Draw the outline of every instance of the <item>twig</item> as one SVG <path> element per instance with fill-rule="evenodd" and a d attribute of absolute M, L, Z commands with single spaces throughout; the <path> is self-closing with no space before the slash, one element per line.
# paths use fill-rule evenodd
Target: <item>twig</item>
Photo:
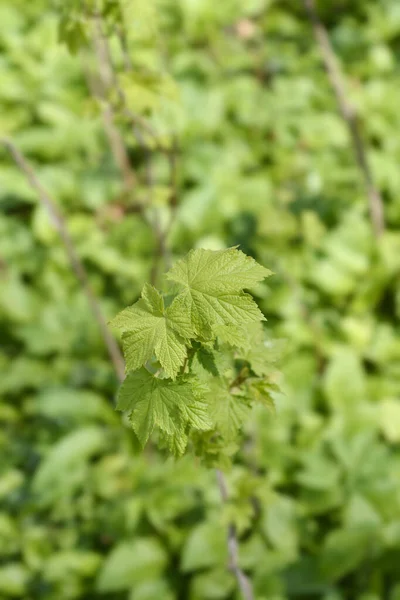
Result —
<path fill-rule="evenodd" d="M 117 92 L 120 102 L 124 108 L 126 103 L 125 95 L 119 84 L 117 75 L 115 72 L 112 57 L 107 38 L 103 31 L 101 14 L 97 11 L 93 16 L 94 31 L 93 44 L 97 60 L 100 79 L 102 88 L 101 93 L 102 98 L 107 102 L 107 106 L 103 113 L 105 127 L 114 155 L 127 184 L 134 174 L 122 135 L 113 124 L 113 109 L 107 99 L 111 89 Z M 156 241 L 155 258 L 150 277 L 151 283 L 154 284 L 157 277 L 159 259 L 164 255 L 165 238 L 156 210 L 151 220 L 146 213 L 145 208 L 151 207 L 151 201 L 154 185 L 151 152 L 145 143 L 140 129 L 133 120 L 132 121 L 132 130 L 144 154 L 145 160 L 145 172 L 147 192 L 147 199 L 141 203 L 141 213 L 144 219 L 151 227 Z M 127 108 L 123 110 L 128 112 L 131 119 L 133 118 Z"/>
<path fill-rule="evenodd" d="M 103 98 L 107 99 L 111 90 L 116 92 L 120 106 L 116 107 L 128 121 L 135 138 L 144 155 L 146 186 L 148 191 L 147 198 L 142 204 L 142 215 L 151 227 L 156 241 L 155 255 L 150 277 L 152 285 L 156 282 L 161 261 L 168 267 L 170 260 L 170 254 L 166 242 L 175 217 L 177 204 L 177 175 L 176 160 L 177 144 L 174 138 L 171 147 L 161 144 L 156 133 L 146 120 L 132 111 L 128 105 L 126 95 L 120 84 L 107 37 L 104 33 L 101 13 L 97 10 L 92 16 L 94 23 L 94 43 L 103 90 Z M 154 178 L 152 160 L 152 149 L 145 139 L 143 133 L 147 134 L 151 138 L 154 148 L 164 153 L 169 165 L 171 190 L 170 199 L 171 215 L 168 223 L 162 227 L 157 209 L 152 212 L 152 218 L 146 214 L 145 208 L 151 208 L 154 185 Z M 109 136 L 111 145 L 116 147 L 114 154 L 122 165 L 121 172 L 126 171 L 126 164 L 130 162 L 120 133 L 111 129 Z M 132 71 L 133 65 L 130 59 L 124 30 L 120 28 L 116 31 L 124 56 L 124 67 L 127 72 Z M 104 115 L 106 127 L 111 128 L 113 109 L 110 103 L 108 108 L 112 117 Z"/>
<path fill-rule="evenodd" d="M 302 0 L 313 28 L 314 34 L 320 49 L 324 65 L 326 71 L 335 94 L 340 113 L 348 126 L 353 146 L 356 159 L 364 181 L 364 185 L 368 196 L 370 215 L 373 229 L 376 236 L 378 237 L 384 232 L 384 220 L 383 201 L 379 191 L 375 185 L 360 130 L 356 112 L 354 108 L 348 100 L 346 94 L 344 81 L 339 66 L 338 61 L 332 46 L 326 29 L 318 15 L 314 0 Z"/>
<path fill-rule="evenodd" d="M 136 184 L 136 180 L 125 146 L 121 142 L 121 138 L 118 131 L 114 125 L 114 117 L 112 109 L 110 105 L 104 107 L 102 112 L 104 125 L 116 163 L 123 176 L 124 186 L 127 191 L 133 190 Z"/>
<path fill-rule="evenodd" d="M 11 140 L 5 139 L 2 141 L 11 154 L 14 160 L 25 176 L 32 188 L 37 192 L 39 200 L 46 209 L 54 225 L 58 231 L 67 253 L 71 266 L 81 285 L 98 325 L 109 355 L 115 369 L 117 375 L 120 380 L 124 380 L 124 361 L 118 346 L 115 340 L 110 333 L 100 305 L 97 300 L 91 287 L 86 270 L 75 249 L 73 241 L 68 231 L 65 220 L 58 207 L 55 201 L 41 184 L 33 170 L 24 157 Z"/>
<path fill-rule="evenodd" d="M 133 67 L 130 55 L 129 54 L 128 42 L 125 29 L 123 25 L 116 25 L 116 33 L 119 40 L 122 53 L 124 62 L 124 67 L 126 71 L 130 71 Z"/>
<path fill-rule="evenodd" d="M 172 145 L 167 154 L 169 169 L 169 175 L 171 192 L 169 200 L 170 212 L 170 217 L 165 230 L 165 239 L 167 239 L 173 226 L 177 215 L 178 201 L 178 172 L 177 165 L 178 143 L 175 136 L 173 136 Z M 165 259 L 168 264 L 171 260 L 170 251 Z"/>
<path fill-rule="evenodd" d="M 143 138 L 138 139 L 137 130 L 138 125 L 152 137 L 155 143 L 160 149 L 165 149 L 159 145 L 156 132 L 152 128 L 141 116 L 136 114 L 127 106 L 126 95 L 120 84 L 117 74 L 114 67 L 113 60 L 107 37 L 103 30 L 103 23 L 101 13 L 98 11 L 92 14 L 94 23 L 94 45 L 98 61 L 100 75 L 106 96 L 110 90 L 116 91 L 122 110 L 122 114 L 129 120 L 134 136 L 142 147 L 144 143 Z M 127 71 L 131 71 L 133 67 L 127 52 L 127 47 L 123 50 L 127 55 L 124 59 L 124 66 Z M 116 32 L 122 46 L 124 43 L 120 37 L 122 32 Z"/>
<path fill-rule="evenodd" d="M 132 190 L 136 184 L 136 179 L 123 138 L 114 123 L 114 112 L 111 104 L 108 100 L 110 88 L 115 85 L 115 76 L 110 61 L 109 51 L 107 42 L 102 31 L 100 16 L 96 15 L 94 18 L 94 27 L 93 44 L 97 59 L 100 82 L 96 84 L 93 78 L 89 78 L 89 82 L 93 90 L 95 96 L 99 97 L 105 105 L 102 111 L 105 132 L 106 132 L 115 161 L 123 177 L 125 189 L 128 191 Z"/>
<path fill-rule="evenodd" d="M 242 594 L 243 600 L 254 600 L 254 595 L 251 582 L 240 567 L 239 564 L 239 547 L 235 525 L 231 523 L 228 527 L 228 535 L 227 540 L 228 546 L 229 560 L 230 562 L 229 567 L 235 576 L 240 590 Z M 218 484 L 223 502 L 225 503 L 229 500 L 226 482 L 224 475 L 218 468 L 216 472 Z"/>
<path fill-rule="evenodd" d="M 102 87 L 102 96 L 106 101 L 111 90 L 116 91 L 123 110 L 123 114 L 130 119 L 133 133 L 144 154 L 145 162 L 145 173 L 147 192 L 147 199 L 141 203 L 141 212 L 144 219 L 152 228 L 156 243 L 155 258 L 150 278 L 152 285 L 156 281 L 159 263 L 165 253 L 165 243 L 166 233 L 162 229 L 157 211 L 153 211 L 153 220 L 145 212 L 146 207 L 150 209 L 154 186 L 154 180 L 151 151 L 144 140 L 140 129 L 133 114 L 126 106 L 126 98 L 124 92 L 119 84 L 118 77 L 115 70 L 107 37 L 104 33 L 101 13 L 98 11 L 93 14 L 94 31 L 93 40 Z M 115 127 L 110 130 L 113 119 L 113 110 L 110 103 L 108 103 L 108 112 L 104 113 L 106 130 L 109 130 L 109 138 L 111 146 L 115 147 L 114 154 L 120 162 L 122 173 L 128 169 L 128 174 L 133 172 L 122 135 Z"/>

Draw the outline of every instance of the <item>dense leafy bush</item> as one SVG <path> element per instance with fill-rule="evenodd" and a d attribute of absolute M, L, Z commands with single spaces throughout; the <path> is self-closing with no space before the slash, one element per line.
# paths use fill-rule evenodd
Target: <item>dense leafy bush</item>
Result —
<path fill-rule="evenodd" d="M 178 204 L 168 243 L 177 259 L 193 248 L 220 249 L 235 245 L 275 271 L 275 276 L 253 290 L 273 338 L 287 339 L 282 378 L 274 373 L 285 394 L 275 398 L 277 415 L 255 408 L 245 428 L 246 441 L 228 477 L 231 501 L 223 507 L 213 473 L 189 457 L 174 462 L 150 448 L 142 455 L 133 436 L 113 408 L 117 382 L 95 322 L 49 217 L 5 151 L 0 155 L 0 322 L 1 338 L 0 421 L 0 598 L 57 600 L 105 598 L 209 600 L 239 597 L 232 574 L 227 570 L 226 524 L 233 520 L 241 538 L 241 565 L 251 574 L 258 599 L 279 600 L 296 598 L 378 600 L 400 598 L 400 496 L 399 492 L 400 392 L 400 250 L 399 107 L 398 69 L 400 18 L 398 0 L 321 2 L 321 14 L 348 75 L 348 92 L 357 108 L 376 181 L 385 199 L 386 232 L 378 241 L 373 236 L 360 176 L 307 20 L 299 3 L 272 1 L 160 0 L 158 12 L 148 15 L 150 3 L 137 1 L 132 41 L 140 70 L 126 85 L 131 109 L 144 114 L 157 107 L 149 122 L 167 137 L 172 128 L 179 139 Z M 152 278 L 157 241 L 150 226 L 128 198 L 105 137 L 100 107 L 89 94 L 82 59 L 59 44 L 60 6 L 52 10 L 46 0 L 0 2 L 0 127 L 30 159 L 40 179 L 58 201 L 94 289 L 108 317 L 137 300 L 144 283 Z M 167 158 L 155 153 L 154 199 L 161 224 L 169 221 Z M 121 118 L 143 198 L 146 166 L 142 150 Z M 72 44 L 82 33 L 78 17 L 74 31 L 62 20 L 60 29 Z M 163 76 L 152 85 L 144 74 L 156 68 Z M 161 37 L 153 36 L 156 17 L 160 20 Z"/>

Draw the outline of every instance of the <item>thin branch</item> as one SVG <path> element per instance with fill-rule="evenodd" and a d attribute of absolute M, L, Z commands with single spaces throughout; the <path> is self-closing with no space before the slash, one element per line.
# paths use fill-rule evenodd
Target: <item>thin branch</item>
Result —
<path fill-rule="evenodd" d="M 369 203 L 369 210 L 374 233 L 378 237 L 384 232 L 384 218 L 383 201 L 379 191 L 375 185 L 363 141 L 355 109 L 348 100 L 346 94 L 345 85 L 336 56 L 330 41 L 329 36 L 325 27 L 318 15 L 314 0 L 302 0 L 313 28 L 315 37 L 319 46 L 325 68 L 337 100 L 339 110 L 348 127 L 352 141 L 356 160 L 362 175 Z"/>
<path fill-rule="evenodd" d="M 170 205 L 172 209 L 176 208 L 178 200 L 178 177 L 177 162 L 178 144 L 176 139 L 174 135 L 172 142 L 172 146 L 168 154 L 170 177 L 171 192 L 170 201 Z"/>
<path fill-rule="evenodd" d="M 126 71 L 131 71 L 133 67 L 131 59 L 129 52 L 128 41 L 125 29 L 123 25 L 116 25 L 116 33 L 119 41 L 124 62 L 124 67 Z"/>
<path fill-rule="evenodd" d="M 114 117 L 112 109 L 110 105 L 106 105 L 102 111 L 105 130 L 107 134 L 114 157 L 119 169 L 123 176 L 125 189 L 130 191 L 134 188 L 137 182 L 125 147 L 123 143 L 121 143 L 121 138 L 118 131 L 114 125 Z"/>
<path fill-rule="evenodd" d="M 103 96 L 106 100 L 112 90 L 117 93 L 119 106 L 114 108 L 119 111 L 128 121 L 134 136 L 143 153 L 145 161 L 145 175 L 147 191 L 147 198 L 142 204 L 142 215 L 151 227 L 156 241 L 154 261 L 150 276 L 151 283 L 155 285 L 162 260 L 168 266 L 170 262 L 170 253 L 167 247 L 166 241 L 175 218 L 177 202 L 177 177 L 176 160 L 177 144 L 175 138 L 171 147 L 165 146 L 158 140 L 157 134 L 144 118 L 134 113 L 129 107 L 125 93 L 120 84 L 107 37 L 104 32 L 101 13 L 97 11 L 92 15 L 94 24 L 94 43 L 103 89 Z M 157 210 L 151 210 L 152 218 L 145 213 L 145 208 L 151 209 L 154 186 L 154 179 L 152 159 L 152 149 L 147 142 L 143 134 L 147 134 L 151 139 L 154 148 L 164 153 L 168 161 L 169 166 L 171 190 L 170 199 L 171 214 L 169 222 L 163 228 Z M 111 130 L 110 143 L 116 147 L 114 155 L 123 157 L 119 162 L 123 165 L 130 161 L 126 151 L 124 161 L 124 142 L 120 132 Z M 131 72 L 134 66 L 130 60 L 126 38 L 123 29 L 119 28 L 116 33 L 124 55 L 124 69 Z M 106 126 L 111 128 L 105 114 Z M 109 110 L 112 116 L 113 109 L 109 103 Z M 107 118 L 112 122 L 113 118 Z"/>
<path fill-rule="evenodd" d="M 61 239 L 65 247 L 66 252 L 72 268 L 81 285 L 98 325 L 109 355 L 115 369 L 117 375 L 120 380 L 124 380 L 124 361 L 117 343 L 110 333 L 100 305 L 94 293 L 90 284 L 87 272 L 75 249 L 73 241 L 68 231 L 65 220 L 55 201 L 41 184 L 33 170 L 23 155 L 10 140 L 4 139 L 2 141 L 11 154 L 15 162 L 21 170 L 32 188 L 37 194 L 40 201 L 47 211 L 54 225 L 58 231 Z"/>
<path fill-rule="evenodd" d="M 101 14 L 97 12 L 93 16 L 94 29 L 93 44 L 95 50 L 102 89 L 101 94 L 103 99 L 108 103 L 103 115 L 105 126 L 113 152 L 123 174 L 126 182 L 128 178 L 134 175 L 123 137 L 120 132 L 113 124 L 113 109 L 107 99 L 112 90 L 116 91 L 122 106 L 126 106 L 125 94 L 120 86 L 113 62 L 108 40 L 104 33 Z M 139 145 L 144 153 L 145 161 L 145 173 L 147 192 L 147 199 L 141 203 L 141 212 L 144 219 L 152 228 L 156 243 L 155 258 L 150 277 L 151 283 L 154 284 L 157 278 L 159 262 L 165 253 L 165 234 L 162 230 L 157 211 L 153 211 L 153 220 L 146 214 L 145 208 L 151 208 L 151 202 L 154 186 L 154 181 L 151 152 L 144 140 L 140 129 L 127 108 L 124 108 L 124 114 L 129 113 L 133 132 Z"/>
<path fill-rule="evenodd" d="M 125 143 L 118 129 L 114 123 L 115 115 L 111 104 L 108 100 L 109 92 L 112 86 L 115 86 L 115 76 L 110 61 L 110 56 L 107 42 L 102 31 L 100 16 L 94 16 L 94 27 L 93 44 L 97 58 L 99 77 L 100 81 L 96 82 L 93 77 L 89 77 L 89 83 L 95 96 L 99 98 L 104 104 L 102 115 L 105 129 L 115 161 L 123 177 L 125 190 L 130 191 L 137 185 L 136 177 L 129 158 Z"/>
<path fill-rule="evenodd" d="M 230 562 L 229 567 L 235 576 L 243 598 L 243 600 L 254 600 L 254 595 L 251 582 L 250 581 L 239 565 L 239 547 L 235 525 L 231 523 L 228 527 L 228 535 L 227 540 L 228 546 L 229 560 Z M 218 484 L 220 491 L 221 497 L 224 503 L 227 503 L 229 499 L 226 481 L 223 473 L 218 468 L 216 472 Z"/>
<path fill-rule="evenodd" d="M 121 86 L 116 72 L 114 66 L 111 52 L 108 40 L 103 30 L 103 23 L 101 13 L 98 11 L 92 15 L 94 23 L 94 28 L 95 32 L 94 39 L 94 44 L 99 65 L 100 74 L 104 88 L 105 95 L 111 90 L 117 93 L 122 109 L 122 113 L 130 122 L 134 136 L 137 140 L 137 127 L 138 125 L 152 137 L 156 145 L 161 149 L 163 149 L 159 144 L 156 133 L 143 117 L 134 113 L 127 105 L 126 96 Z M 127 55 L 124 59 L 124 66 L 126 70 L 131 71 L 133 67 L 126 46 L 124 51 Z M 124 43 L 121 39 L 122 30 L 116 33 L 121 45 L 126 44 L 126 39 Z M 143 137 L 138 142 L 143 146 Z M 129 63 L 126 62 L 129 57 Z"/>
<path fill-rule="evenodd" d="M 111 91 L 116 91 L 123 110 L 123 114 L 130 119 L 133 133 L 144 154 L 145 162 L 145 173 L 147 192 L 147 199 L 142 204 L 141 212 L 144 219 L 152 228 L 156 243 L 155 258 L 150 278 L 152 284 L 156 282 L 160 260 L 165 256 L 165 242 L 166 234 L 162 229 L 157 210 L 153 212 L 152 220 L 146 213 L 145 208 L 151 208 L 154 185 L 154 178 L 151 152 L 143 137 L 142 132 L 133 114 L 126 106 L 126 98 L 123 90 L 119 84 L 118 77 L 114 67 L 113 60 L 107 37 L 104 33 L 101 13 L 97 11 L 93 16 L 94 31 L 93 40 L 102 87 L 102 96 L 106 101 Z M 124 165 L 129 165 L 129 171 L 133 172 L 126 149 L 125 143 L 120 132 L 115 127 L 109 136 L 111 146 L 116 146 L 114 153 L 117 158 L 122 156 L 122 170 Z M 104 114 L 106 130 L 112 125 L 113 116 L 111 104 L 107 103 L 109 112 Z"/>
<path fill-rule="evenodd" d="M 169 200 L 170 212 L 170 218 L 165 230 L 165 239 L 167 239 L 173 226 L 177 215 L 178 201 L 178 171 L 177 166 L 178 144 L 175 136 L 173 136 L 172 145 L 167 154 L 169 169 L 169 175 L 171 192 Z M 168 251 L 166 259 L 168 266 L 171 261 L 171 253 Z"/>

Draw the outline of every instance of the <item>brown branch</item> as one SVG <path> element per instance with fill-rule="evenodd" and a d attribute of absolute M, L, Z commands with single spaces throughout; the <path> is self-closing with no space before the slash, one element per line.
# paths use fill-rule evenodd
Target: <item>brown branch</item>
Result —
<path fill-rule="evenodd" d="M 95 96 L 99 98 L 104 104 L 102 112 L 104 127 L 116 163 L 123 177 L 125 189 L 128 191 L 133 190 L 137 183 L 135 174 L 131 164 L 124 140 L 114 122 L 115 117 L 113 108 L 111 104 L 108 100 L 109 93 L 111 88 L 116 86 L 115 76 L 110 61 L 111 59 L 107 41 L 103 33 L 101 25 L 101 17 L 97 15 L 93 17 L 94 21 L 94 27 L 93 44 L 98 65 L 99 81 L 98 83 L 90 76 L 89 82 Z"/>
<path fill-rule="evenodd" d="M 155 285 L 162 260 L 168 268 L 170 261 L 170 254 L 166 242 L 176 214 L 177 198 L 177 177 L 176 160 L 177 144 L 175 138 L 171 147 L 161 144 L 156 133 L 143 117 L 134 113 L 128 105 L 126 95 L 120 84 L 117 71 L 116 72 L 109 43 L 103 29 L 103 20 L 100 12 L 96 11 L 92 15 L 94 27 L 94 45 L 103 89 L 102 94 L 103 98 L 108 98 L 113 90 L 117 94 L 119 105 L 115 107 L 128 121 L 134 137 L 143 153 L 145 161 L 145 176 L 148 193 L 147 198 L 142 203 L 142 214 L 146 222 L 151 226 L 156 243 L 154 261 L 150 276 L 151 283 Z M 168 161 L 170 175 L 171 193 L 170 197 L 171 217 L 167 224 L 163 229 L 157 210 L 152 211 L 152 218 L 147 215 L 145 211 L 146 207 L 151 209 L 154 184 L 152 153 L 153 148 L 164 153 Z M 129 164 L 129 160 L 122 137 L 119 131 L 112 131 L 109 135 L 110 143 L 115 146 L 114 155 L 123 157 L 118 161 L 123 164 L 120 170 L 124 171 L 124 165 Z M 124 57 L 124 69 L 132 72 L 133 66 L 129 56 L 126 37 L 123 29 L 119 28 L 116 32 Z M 108 109 L 111 115 L 104 115 L 108 130 L 113 119 L 113 109 L 110 103 Z M 152 146 L 145 140 L 144 133 L 150 137 Z"/>
<path fill-rule="evenodd" d="M 383 201 L 379 191 L 375 185 L 371 169 L 368 160 L 362 137 L 356 112 L 354 108 L 347 98 L 345 89 L 345 85 L 336 56 L 330 41 L 329 36 L 325 27 L 318 15 L 314 0 L 302 0 L 313 28 L 314 34 L 320 49 L 325 69 L 336 97 L 340 113 L 347 124 L 350 134 L 357 163 L 363 178 L 364 184 L 368 198 L 370 215 L 373 229 L 376 236 L 378 237 L 384 232 L 384 218 Z"/>
<path fill-rule="evenodd" d="M 123 25 L 117 25 L 115 29 L 120 45 L 123 58 L 124 62 L 124 67 L 126 71 L 132 70 L 133 66 L 129 52 L 128 41 L 125 29 Z"/>
<path fill-rule="evenodd" d="M 83 291 L 87 298 L 90 307 L 97 322 L 109 355 L 118 377 L 121 382 L 124 378 L 124 361 L 117 343 L 110 333 L 100 305 L 94 293 L 90 284 L 87 272 L 75 249 L 73 241 L 68 231 L 65 220 L 55 201 L 41 184 L 32 168 L 28 163 L 23 155 L 10 140 L 4 139 L 2 141 L 11 154 L 15 162 L 22 171 L 33 190 L 36 192 L 41 203 L 46 209 L 54 225 L 57 230 L 64 245 L 72 269 L 80 283 Z"/>
<path fill-rule="evenodd" d="M 130 191 L 136 186 L 136 180 L 125 146 L 121 141 L 121 137 L 118 131 L 114 125 L 114 117 L 112 109 L 110 105 L 104 107 L 102 112 L 105 130 L 107 134 L 114 157 L 118 167 L 123 177 L 125 190 Z"/>
<path fill-rule="evenodd" d="M 104 33 L 101 13 L 97 11 L 92 15 L 94 28 L 93 43 L 98 64 L 103 99 L 107 101 L 112 90 L 117 93 L 123 114 L 129 118 L 133 133 L 145 156 L 145 174 L 147 190 L 147 199 L 141 203 L 141 212 L 144 219 L 152 229 L 156 242 L 155 258 L 150 278 L 153 285 L 157 278 L 160 259 L 165 257 L 165 242 L 166 234 L 162 229 L 157 211 L 154 211 L 152 220 L 144 210 L 151 207 L 151 202 L 154 186 L 154 179 L 151 152 L 143 137 L 141 129 L 143 125 L 140 120 L 140 128 L 135 117 L 127 107 L 125 94 L 119 83 L 107 37 Z M 103 114 L 106 129 L 115 157 L 120 161 L 122 173 L 128 171 L 128 175 L 133 173 L 123 137 L 117 128 L 113 127 L 113 108 L 108 101 L 108 111 Z"/>
<path fill-rule="evenodd" d="M 177 164 L 178 144 L 174 135 L 172 142 L 172 146 L 167 153 L 169 168 L 169 175 L 171 192 L 169 200 L 170 212 L 170 217 L 164 233 L 166 239 L 167 239 L 173 226 L 177 215 L 178 201 L 178 173 Z M 169 267 L 171 260 L 170 252 L 168 252 L 166 259 Z"/>
<path fill-rule="evenodd" d="M 243 600 L 254 600 L 254 595 L 251 582 L 250 581 L 239 565 L 239 547 L 235 525 L 231 523 L 228 527 L 228 534 L 227 538 L 229 558 L 229 567 L 235 576 L 243 598 Z M 218 484 L 223 502 L 227 503 L 229 499 L 226 481 L 223 473 L 218 468 L 216 472 Z"/>
<path fill-rule="evenodd" d="M 101 14 L 98 12 L 93 15 L 94 32 L 93 37 L 93 44 L 97 60 L 101 86 L 101 98 L 108 103 L 103 113 L 105 127 L 114 156 L 124 176 L 126 186 L 127 188 L 134 175 L 123 137 L 113 123 L 114 118 L 112 105 L 107 101 L 111 91 L 116 91 L 123 108 L 126 104 L 125 94 L 120 86 L 113 62 L 108 40 L 104 33 Z M 150 277 L 151 283 L 155 283 L 157 276 L 159 259 L 164 255 L 165 237 L 162 231 L 157 212 L 155 212 L 152 221 L 145 212 L 146 205 L 150 208 L 154 184 L 151 155 L 149 148 L 145 143 L 140 129 L 133 120 L 133 117 L 128 109 L 124 108 L 125 117 L 127 111 L 131 120 L 132 129 L 135 137 L 145 156 L 145 173 L 147 190 L 147 199 L 141 203 L 141 213 L 144 219 L 151 227 L 156 241 L 155 258 Z"/>
<path fill-rule="evenodd" d="M 156 145 L 162 149 L 159 145 L 156 132 L 152 128 L 141 116 L 134 113 L 127 105 L 126 96 L 121 86 L 116 72 L 114 66 L 108 40 L 103 30 L 103 23 L 101 13 L 97 11 L 92 15 L 94 24 L 94 45 L 98 61 L 100 74 L 104 90 L 103 93 L 107 96 L 110 90 L 116 91 L 122 110 L 122 114 L 129 120 L 134 136 L 142 147 L 144 138 L 138 139 L 137 130 L 138 125 L 152 137 Z M 124 66 L 127 71 L 131 71 L 133 66 L 130 60 L 127 48 L 126 43 L 121 40 L 122 30 L 117 33 L 121 46 L 125 45 L 124 52 L 127 56 L 124 59 Z"/>

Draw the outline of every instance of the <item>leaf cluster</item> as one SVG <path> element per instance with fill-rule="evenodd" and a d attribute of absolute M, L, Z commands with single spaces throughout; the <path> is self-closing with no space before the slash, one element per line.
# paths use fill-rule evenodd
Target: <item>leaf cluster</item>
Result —
<path fill-rule="evenodd" d="M 127 375 L 119 391 L 117 408 L 127 414 L 141 446 L 145 445 L 156 427 L 161 441 L 174 455 L 183 455 L 190 439 L 197 453 L 218 459 L 222 451 L 233 445 L 254 402 L 270 402 L 271 385 L 267 377 L 267 362 L 263 363 L 263 354 L 267 355 L 261 322 L 265 319 L 251 295 L 245 291 L 269 276 L 271 272 L 236 248 L 215 251 L 203 249 L 192 250 L 165 274 L 166 290 L 163 294 L 146 282 L 137 302 L 121 311 L 111 322 L 112 326 L 121 330 Z"/>

